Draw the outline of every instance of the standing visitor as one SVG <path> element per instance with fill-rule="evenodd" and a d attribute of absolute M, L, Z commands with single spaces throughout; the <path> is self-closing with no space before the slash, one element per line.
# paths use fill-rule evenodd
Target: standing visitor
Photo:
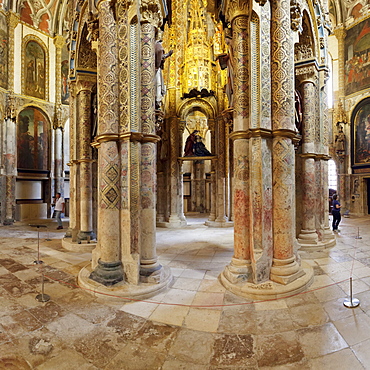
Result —
<path fill-rule="evenodd" d="M 61 218 L 61 214 L 64 213 L 65 207 L 65 202 L 63 197 L 61 197 L 61 193 L 58 192 L 55 197 L 55 207 L 54 212 L 55 210 L 55 216 L 57 220 L 58 224 L 57 230 L 62 229 L 63 229 L 63 226 Z"/>
<path fill-rule="evenodd" d="M 340 211 L 341 206 L 338 200 L 336 199 L 338 198 L 337 194 L 334 194 L 333 197 L 333 206 L 332 211 L 333 219 L 332 228 L 334 232 L 339 232 L 338 226 L 341 220 L 341 216 Z"/>

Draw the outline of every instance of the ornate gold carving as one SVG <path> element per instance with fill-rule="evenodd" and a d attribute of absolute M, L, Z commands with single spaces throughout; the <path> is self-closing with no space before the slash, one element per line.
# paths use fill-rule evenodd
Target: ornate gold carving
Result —
<path fill-rule="evenodd" d="M 162 20 L 164 16 L 161 12 L 161 7 L 158 1 L 154 0 L 141 0 L 140 12 L 141 14 L 141 22 L 144 23 L 149 23 L 158 28 L 162 25 Z"/>
<path fill-rule="evenodd" d="M 20 16 L 17 14 L 11 11 L 9 11 L 7 15 L 7 22 L 9 26 L 10 27 L 14 29 L 18 24 L 20 21 Z M 13 32 L 12 30 L 11 33 Z"/>
<path fill-rule="evenodd" d="M 7 97 L 7 101 L 6 110 L 5 114 L 6 118 L 10 119 L 15 122 L 16 120 L 17 113 L 16 112 L 16 106 L 15 97 L 13 92 L 10 92 Z"/>
<path fill-rule="evenodd" d="M 86 24 L 83 28 L 80 40 L 79 40 L 77 64 L 78 68 L 81 69 L 79 68 L 94 70 L 97 68 L 97 58 L 96 54 L 92 49 L 91 42 L 87 41 L 88 33 L 87 27 Z"/>
<path fill-rule="evenodd" d="M 252 4 L 251 0 L 230 0 L 225 3 L 226 13 L 226 19 L 231 23 L 236 17 L 241 16 L 245 16 L 249 17 L 252 10 Z"/>
<path fill-rule="evenodd" d="M 255 0 L 260 6 L 264 6 L 267 1 L 268 0 Z"/>
<path fill-rule="evenodd" d="M 88 15 L 87 26 L 88 33 L 86 37 L 87 41 L 91 42 L 96 41 L 98 40 L 99 36 L 99 21 L 97 15 L 95 15 L 90 11 Z"/>
<path fill-rule="evenodd" d="M 66 42 L 64 37 L 60 35 L 56 35 L 58 36 L 55 36 L 54 41 L 54 45 L 55 45 L 57 49 L 61 49 L 65 44 Z"/>
<path fill-rule="evenodd" d="M 301 6 L 298 0 L 290 0 L 290 7 L 291 25 L 291 29 L 294 31 L 302 31 L 302 11 Z"/>
<path fill-rule="evenodd" d="M 257 129 L 250 129 L 243 131 L 236 131 L 232 132 L 229 136 L 230 139 L 236 141 L 234 140 L 245 139 L 249 139 L 253 137 L 260 137 L 269 138 L 273 136 L 272 130 L 260 128 L 255 128 Z"/>

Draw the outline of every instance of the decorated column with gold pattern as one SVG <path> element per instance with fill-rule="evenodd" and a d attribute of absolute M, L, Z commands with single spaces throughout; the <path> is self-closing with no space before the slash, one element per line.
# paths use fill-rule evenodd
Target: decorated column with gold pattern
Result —
<path fill-rule="evenodd" d="M 78 151 L 79 175 L 79 190 L 80 194 L 79 198 L 80 214 L 80 229 L 78 235 L 78 239 L 81 240 L 94 239 L 95 235 L 93 231 L 93 226 L 92 221 L 93 217 L 92 200 L 92 174 L 91 170 L 92 166 L 91 129 L 92 123 L 92 116 L 91 102 L 92 90 L 96 82 L 95 78 L 87 78 L 89 77 L 79 75 L 77 79 L 77 94 L 78 120 L 77 124 L 78 130 L 78 140 L 79 144 Z"/>
<path fill-rule="evenodd" d="M 107 0 L 100 0 L 97 5 L 99 13 L 98 67 L 98 133 L 96 139 L 98 150 L 98 186 L 99 190 L 98 201 L 98 243 L 96 252 L 97 265 L 91 274 L 90 278 L 104 285 L 112 285 L 124 279 L 121 259 L 120 232 L 120 201 L 121 197 L 120 190 L 120 158 L 118 142 L 119 123 L 118 102 L 119 91 L 118 86 L 118 62 L 117 33 L 114 4 Z"/>
<path fill-rule="evenodd" d="M 294 51 L 290 19 L 290 0 L 271 0 L 271 34 L 272 42 L 271 47 L 272 117 L 273 141 L 272 145 L 273 189 L 273 263 L 271 269 L 270 279 L 281 284 L 288 284 L 305 274 L 295 259 L 294 246 L 296 242 L 295 227 L 295 155 L 293 141 L 296 136 L 294 117 Z"/>
<path fill-rule="evenodd" d="M 141 149 L 141 187 L 140 192 L 141 214 L 141 240 L 140 263 L 140 281 L 145 282 L 154 283 L 160 280 L 161 270 L 161 265 L 157 262 L 156 247 L 156 161 L 156 142 L 160 139 L 155 133 L 155 87 L 154 83 L 155 79 L 155 29 L 154 24 L 158 25 L 159 10 L 153 5 L 158 5 L 153 3 L 150 13 L 142 13 L 141 36 L 141 127 L 143 138 Z M 150 14 L 150 17 L 143 14 Z"/>

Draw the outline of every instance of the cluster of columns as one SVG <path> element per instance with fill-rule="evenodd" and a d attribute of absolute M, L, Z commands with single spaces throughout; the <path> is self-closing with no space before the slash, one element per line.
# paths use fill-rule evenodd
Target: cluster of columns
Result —
<path fill-rule="evenodd" d="M 155 6 L 143 11 L 144 17 L 129 19 L 128 5 L 124 2 L 115 3 L 116 9 L 112 9 L 111 0 L 100 0 L 97 5 L 99 16 L 99 36 L 97 44 L 98 64 L 97 68 L 98 82 L 98 123 L 97 134 L 92 145 L 98 149 L 98 200 L 97 211 L 98 237 L 97 246 L 93 253 L 93 260 L 88 279 L 107 286 L 123 281 L 136 286 L 141 282 L 159 284 L 170 280 L 170 275 L 163 273 L 164 268 L 157 261 L 155 241 L 156 201 L 156 144 L 159 139 L 155 132 L 155 90 L 154 81 L 155 71 L 154 58 L 155 30 L 159 20 Z M 79 184 L 79 188 L 85 188 L 86 197 L 88 184 L 91 180 L 90 174 L 91 164 L 87 159 L 90 153 L 80 139 L 80 180 L 84 176 L 85 184 Z M 80 115 L 80 126 L 85 138 L 89 137 L 88 128 L 82 124 L 88 119 L 86 111 L 86 116 Z M 77 103 L 88 99 L 89 93 L 81 90 L 77 96 Z M 88 204 L 81 202 L 80 213 L 89 214 Z M 130 78 L 129 70 L 134 77 Z M 81 216 L 80 230 L 83 221 Z M 83 284 L 90 284 L 84 280 Z"/>
<path fill-rule="evenodd" d="M 271 281 L 286 286 L 295 281 L 295 290 L 303 290 L 312 279 L 312 271 L 306 270 L 298 263 L 296 253 L 298 246 L 295 229 L 296 216 L 295 201 L 295 157 L 295 143 L 299 141 L 294 119 L 294 48 L 292 34 L 290 27 L 290 0 L 273 0 L 263 6 L 271 6 L 271 101 L 272 105 L 270 125 L 252 121 L 250 105 L 249 66 L 250 19 L 252 12 L 252 5 L 248 2 L 240 2 L 239 6 L 229 10 L 227 15 L 232 25 L 232 46 L 234 53 L 234 129 L 231 137 L 234 143 L 234 255 L 232 260 L 221 275 L 221 280 L 227 288 L 239 294 L 248 294 L 248 286 Z M 271 291 L 275 289 L 272 283 L 263 288 Z M 312 164 L 310 159 L 305 165 L 308 172 Z"/>

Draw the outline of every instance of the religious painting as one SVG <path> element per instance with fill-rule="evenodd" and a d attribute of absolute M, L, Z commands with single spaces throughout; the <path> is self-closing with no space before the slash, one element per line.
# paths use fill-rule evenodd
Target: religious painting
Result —
<path fill-rule="evenodd" d="M 7 89 L 8 79 L 8 41 L 7 28 L 7 24 L 5 16 L 1 13 L 0 14 L 0 87 Z"/>
<path fill-rule="evenodd" d="M 370 87 L 370 19 L 362 22 L 348 30 L 345 42 L 345 93 L 347 96 L 356 92 Z"/>
<path fill-rule="evenodd" d="M 26 44 L 25 49 L 25 62 L 24 66 L 25 80 L 25 94 L 41 99 L 45 99 L 46 75 L 46 59 L 45 52 L 41 46 L 35 41 L 31 40 Z"/>
<path fill-rule="evenodd" d="M 61 80 L 62 78 L 61 85 L 61 100 L 62 104 L 69 104 L 69 96 L 68 79 L 69 65 L 69 61 L 67 60 L 63 60 L 61 64 Z"/>
<path fill-rule="evenodd" d="M 370 97 L 362 101 L 358 104 L 353 112 L 351 119 L 352 158 L 352 163 L 353 167 L 366 166 L 370 166 Z"/>
<path fill-rule="evenodd" d="M 45 114 L 39 109 L 32 107 L 28 107 L 20 112 L 17 123 L 17 167 L 20 169 L 48 170 L 49 146 L 49 121 Z"/>

